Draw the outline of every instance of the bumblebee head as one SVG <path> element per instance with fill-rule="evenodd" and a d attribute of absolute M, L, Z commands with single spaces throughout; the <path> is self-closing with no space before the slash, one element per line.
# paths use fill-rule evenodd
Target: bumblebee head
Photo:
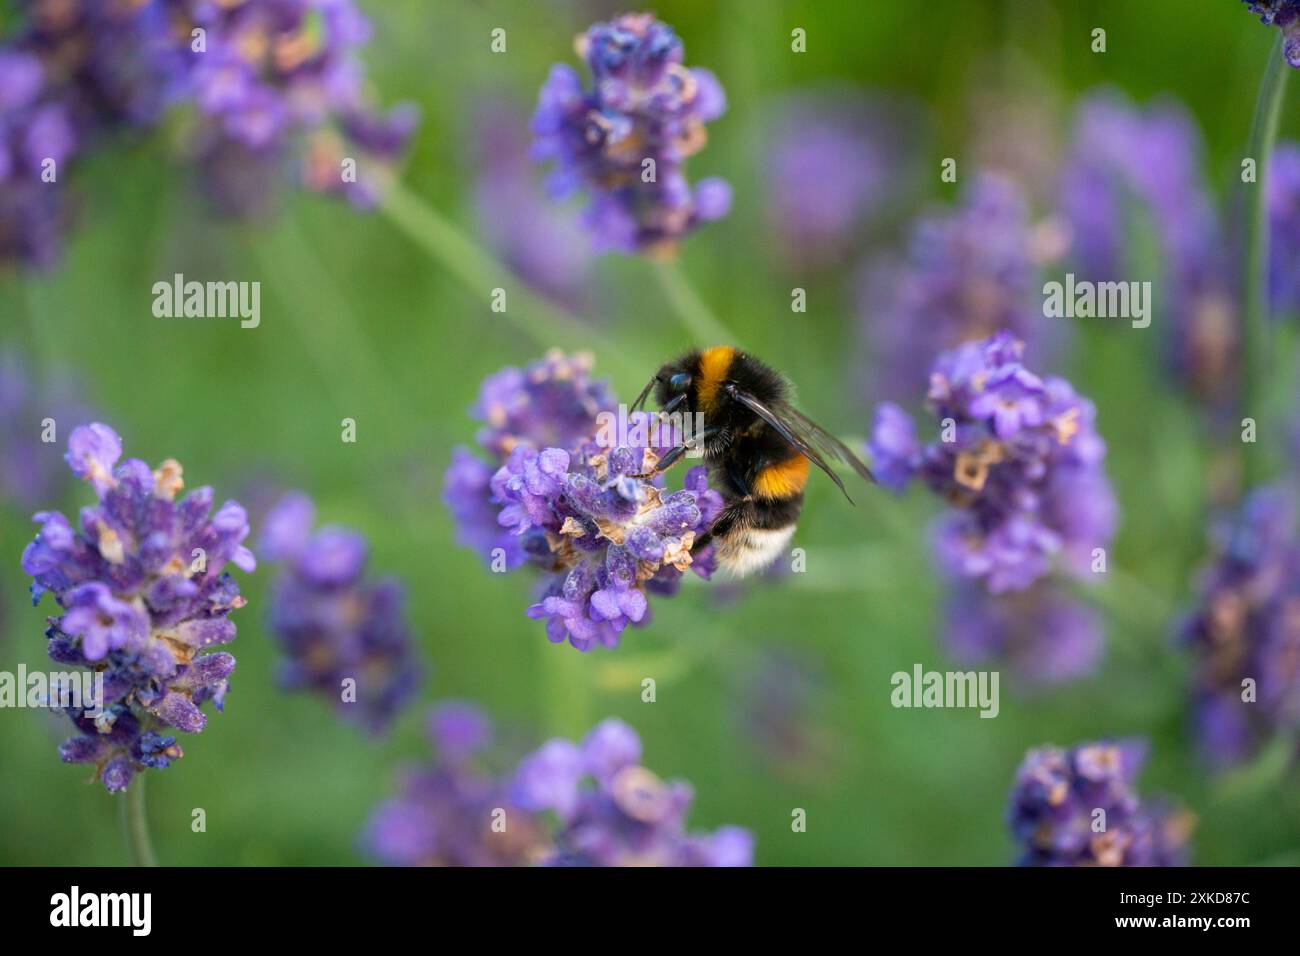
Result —
<path fill-rule="evenodd" d="M 679 411 L 692 411 L 695 376 L 689 364 L 684 359 L 663 365 L 656 376 L 654 389 L 656 402 L 664 412 Z"/>
<path fill-rule="evenodd" d="M 642 390 L 631 407 L 633 411 L 640 408 L 652 391 L 656 402 L 663 412 L 692 411 L 695 406 L 695 368 L 698 363 L 698 355 L 689 355 L 663 365 Z"/>

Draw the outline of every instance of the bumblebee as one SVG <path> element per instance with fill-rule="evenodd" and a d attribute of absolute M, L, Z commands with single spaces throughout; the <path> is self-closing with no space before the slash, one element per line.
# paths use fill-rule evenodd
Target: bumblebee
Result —
<path fill-rule="evenodd" d="M 703 426 L 687 443 L 673 448 L 656 463 L 652 475 L 667 470 L 691 449 L 700 449 L 711 474 L 711 485 L 722 494 L 726 506 L 707 533 L 695 542 L 693 551 L 714 543 L 719 567 L 737 578 L 768 566 L 789 546 L 802 505 L 811 464 L 827 474 L 852 503 L 842 480 L 827 463 L 828 458 L 844 462 L 866 481 L 876 481 L 869 468 L 849 448 L 792 406 L 790 385 L 782 375 L 753 356 L 728 346 L 692 351 L 662 366 L 642 391 L 631 409 L 639 409 L 652 391 L 662 413 L 698 414 Z"/>

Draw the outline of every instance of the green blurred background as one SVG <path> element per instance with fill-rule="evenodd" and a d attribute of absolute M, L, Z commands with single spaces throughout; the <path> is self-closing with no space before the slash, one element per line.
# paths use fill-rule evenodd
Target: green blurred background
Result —
<path fill-rule="evenodd" d="M 611 652 L 553 646 L 523 613 L 533 584 L 527 574 L 494 576 L 456 543 L 439 487 L 452 445 L 472 442 L 476 425 L 466 413 L 485 374 L 576 343 L 521 305 L 504 318 L 380 214 L 358 215 L 339 202 L 300 194 L 267 222 L 238 226 L 214 222 L 161 136 L 147 145 L 100 152 L 78 172 L 86 209 L 63 266 L 47 277 L 0 277 L 0 338 L 50 367 L 72 368 L 133 456 L 181 459 L 188 481 L 249 502 L 273 484 L 309 490 L 324 520 L 355 525 L 372 540 L 372 568 L 404 578 L 421 655 L 430 671 L 422 696 L 384 741 L 370 741 L 314 697 L 281 694 L 272 681 L 276 651 L 262 621 L 271 568 L 240 579 L 250 606 L 236 614 L 238 664 L 227 705 L 170 771 L 150 773 L 149 799 L 157 854 L 168 864 L 330 864 L 364 862 L 357 834 L 402 762 L 425 755 L 424 704 L 451 696 L 474 699 L 523 741 L 581 733 L 602 716 L 622 716 L 643 735 L 648 767 L 695 784 L 694 827 L 736 823 L 755 830 L 759 864 L 1006 864 L 1015 854 L 1002 817 L 1013 773 L 1027 747 L 1141 733 L 1153 744 L 1141 791 L 1174 793 L 1199 817 L 1192 859 L 1201 864 L 1300 863 L 1300 808 L 1294 779 L 1266 766 L 1216 781 L 1197 763 L 1186 730 L 1186 661 L 1169 643 L 1170 611 L 1186 603 L 1205 542 L 1211 448 L 1194 409 L 1161 375 L 1158 337 L 1080 323 L 1063 371 L 1097 403 L 1123 519 L 1100 600 L 1109 610 L 1107 662 L 1093 678 L 1053 691 L 1025 694 L 1004 677 L 1000 717 L 981 721 L 974 711 L 893 710 L 889 675 L 912 666 L 949 667 L 938 639 L 943 591 L 926 551 L 931 499 L 864 493 L 850 510 L 828 481 L 814 481 L 796 542 L 808 552 L 808 573 L 747 587 L 725 604 L 694 579 L 678 598 L 653 602 L 654 621 Z M 1258 81 L 1274 36 L 1232 0 L 1113 2 L 815 2 L 662 0 L 652 8 L 685 38 L 688 64 L 715 70 L 731 104 L 690 175 L 723 174 L 736 189 L 732 214 L 686 242 L 681 264 L 705 300 L 744 344 L 791 375 L 809 412 L 844 435 L 864 435 L 872 412 L 855 394 L 858 330 L 850 270 L 796 276 L 773 265 L 763 222 L 763 139 L 780 95 L 839 81 L 909 95 L 928 109 L 922 200 L 951 198 L 937 177 L 940 157 L 957 156 L 965 176 L 989 98 L 1043 109 L 1058 151 L 1079 93 L 1109 83 L 1140 100 L 1168 91 L 1186 103 L 1206 131 L 1211 182 L 1228 182 L 1245 146 Z M 467 141 L 483 94 L 504 95 L 528 111 L 551 62 L 573 62 L 572 36 L 617 7 L 592 2 L 361 2 L 377 29 L 366 60 L 381 101 L 416 100 L 425 115 L 403 182 L 472 237 L 475 166 Z M 28 710 L 0 710 L 0 864 L 115 864 L 127 860 L 114 799 L 54 753 L 67 721 Z M 596 364 L 626 401 L 661 360 L 691 343 L 644 260 L 611 256 L 597 262 Z M 765 752 L 749 730 L 748 677 L 774 651 L 820 673 L 805 719 L 815 755 L 792 764 Z M 245 331 L 232 321 L 166 321 L 151 316 L 152 284 L 175 273 L 262 281 L 262 327 Z M 17 558 L 33 531 L 26 515 L 8 506 L 0 533 L 4 611 L 0 669 L 44 667 L 43 613 L 29 607 Z M 808 288 L 809 312 L 789 313 L 793 285 Z M 1283 135 L 1300 135 L 1294 94 L 1283 117 Z M 50 506 L 77 508 L 85 490 L 66 488 Z M 493 27 L 507 29 L 508 54 L 488 51 Z M 808 30 L 808 53 L 790 53 L 791 28 Z M 1041 142 L 1003 143 L 1042 163 Z M 640 679 L 656 677 L 658 701 L 641 703 Z M 357 444 L 339 441 L 342 418 L 358 421 Z M 1092 28 L 1107 29 L 1108 52 L 1089 51 Z M 791 832 L 791 809 L 807 810 L 807 833 Z M 207 833 L 190 832 L 194 807 L 206 809 Z"/>

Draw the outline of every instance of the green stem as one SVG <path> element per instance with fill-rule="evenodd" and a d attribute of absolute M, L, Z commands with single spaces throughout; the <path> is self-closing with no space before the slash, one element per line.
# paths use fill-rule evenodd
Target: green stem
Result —
<path fill-rule="evenodd" d="M 720 322 L 700 297 L 676 261 L 664 261 L 655 263 L 656 274 L 665 295 L 682 324 L 695 340 L 695 345 L 701 347 L 739 344 L 732 333 Z"/>
<path fill-rule="evenodd" d="M 401 421 L 405 406 L 399 402 L 389 386 L 393 378 L 387 374 L 364 329 L 345 305 L 342 293 L 334 284 L 328 267 L 322 263 L 298 222 L 286 217 L 273 234 L 257 247 L 267 273 L 284 279 L 279 285 L 283 310 L 293 324 L 304 349 L 319 370 L 325 390 L 338 409 L 356 408 L 358 401 L 355 393 L 349 391 L 348 385 L 358 380 L 380 384 L 379 396 L 389 421 Z M 361 366 L 361 374 L 357 374 L 355 366 Z"/>
<path fill-rule="evenodd" d="M 132 861 L 134 866 L 153 867 L 158 866 L 149 835 L 146 796 L 146 774 L 142 772 L 135 775 L 125 794 L 123 806 L 123 820 Z"/>
<path fill-rule="evenodd" d="M 1248 212 L 1245 283 L 1245 304 L 1242 329 L 1242 366 L 1241 370 L 1243 415 L 1255 418 L 1260 440 L 1245 455 L 1246 486 L 1257 484 L 1266 472 L 1264 455 L 1270 444 L 1265 423 L 1269 389 L 1273 381 L 1273 363 L 1268 295 L 1269 230 L 1267 205 L 1269 168 L 1290 68 L 1283 54 L 1283 37 L 1279 35 L 1270 54 L 1257 99 L 1247 155 L 1256 162 L 1257 181 L 1248 203 Z"/>
<path fill-rule="evenodd" d="M 476 244 L 436 210 L 398 183 L 394 183 L 389 189 L 381 208 L 391 222 L 410 239 L 444 267 L 473 295 L 486 302 L 494 288 L 503 287 L 514 277 L 512 271 L 489 252 Z M 538 348 L 555 347 L 596 349 L 607 368 L 616 368 L 631 381 L 645 380 L 645 367 L 630 361 L 597 329 L 559 310 L 525 288 L 511 288 L 506 311 L 500 315 Z"/>

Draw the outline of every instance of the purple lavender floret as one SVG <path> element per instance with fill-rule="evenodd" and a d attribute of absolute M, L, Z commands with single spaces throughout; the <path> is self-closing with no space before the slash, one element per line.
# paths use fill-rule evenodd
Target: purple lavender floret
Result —
<path fill-rule="evenodd" d="M 539 600 L 527 609 L 528 616 L 545 620 L 548 637 L 586 651 L 595 645 L 616 646 L 623 630 L 648 618 L 648 593 L 672 594 L 686 569 L 707 578 L 712 570 L 711 548 L 692 555 L 692 544 L 710 527 L 722 508 L 722 496 L 709 488 L 704 467 L 688 470 L 682 491 L 667 492 L 661 478 L 642 479 L 671 445 L 653 448 L 649 442 L 674 439 L 670 428 L 651 428 L 656 417 L 643 411 L 629 416 L 628 444 L 614 447 L 613 436 L 602 436 L 598 415 L 613 411 L 614 401 L 606 385 L 589 381 L 590 359 L 553 353 L 525 369 L 508 368 L 486 379 L 475 414 L 489 424 L 478 435 L 480 445 L 498 464 L 484 485 L 488 466 L 464 449 L 456 449 L 445 478 L 444 499 L 456 519 L 460 541 L 480 552 L 500 571 L 531 563 L 546 574 Z"/>
<path fill-rule="evenodd" d="M 480 445 L 490 454 L 503 460 L 520 442 L 535 448 L 554 447 L 573 449 L 593 434 L 596 418 L 601 412 L 614 410 L 617 403 L 608 383 L 590 378 L 593 360 L 589 352 L 567 356 L 553 349 L 545 357 L 522 368 L 506 367 L 485 379 L 472 414 L 486 425 L 476 434 Z"/>
<path fill-rule="evenodd" d="M 1041 295 L 1036 281 L 1039 253 L 1024 196 L 1011 180 L 987 172 L 973 179 L 956 210 L 918 219 L 901 262 L 891 254 L 871 261 L 863 275 L 860 291 L 860 310 L 871 359 L 868 391 L 875 396 L 899 397 L 910 393 L 936 353 L 1005 329 L 1037 347 L 1041 324 Z"/>
<path fill-rule="evenodd" d="M 1262 23 L 1277 27 L 1283 34 L 1283 52 L 1291 67 L 1300 68 L 1300 0 L 1243 0 L 1247 5 L 1250 12 L 1258 16 Z"/>
<path fill-rule="evenodd" d="M 1195 656 L 1196 664 L 1192 695 L 1194 727 L 1204 754 L 1215 767 L 1229 766 L 1253 757 L 1275 733 L 1293 730 L 1300 725 L 1300 540 L 1297 534 L 1297 503 L 1294 491 L 1285 485 L 1264 486 L 1248 495 L 1239 513 L 1214 528 L 1215 545 L 1212 560 L 1201 574 L 1198 603 L 1180 627 L 1182 640 Z"/>
<path fill-rule="evenodd" d="M 553 812 L 558 821 L 550 855 L 541 862 L 554 866 L 751 866 L 754 840 L 749 830 L 727 825 L 711 833 L 688 833 L 684 821 L 693 798 L 693 789 L 683 781 L 664 781 L 641 764 L 642 744 L 634 730 L 619 720 L 609 719 L 596 726 L 580 744 L 556 737 L 520 762 L 511 791 L 517 804 L 535 813 Z"/>
<path fill-rule="evenodd" d="M 956 577 L 977 582 L 992 595 L 1024 590 L 1048 575 L 1058 565 L 1078 576 L 1089 574 L 1094 549 L 1107 547 L 1115 529 L 1115 502 L 1104 468 L 1105 445 L 1095 428 L 1095 407 L 1060 377 L 1041 378 L 1023 365 L 1023 344 L 1005 331 L 979 342 L 968 343 L 937 357 L 930 376 L 928 407 L 940 425 L 940 438 L 921 446 L 904 411 L 887 403 L 879 407 L 868 450 L 876 469 L 896 491 L 916 477 L 953 506 L 939 524 L 935 544 L 942 564 Z"/>
<path fill-rule="evenodd" d="M 372 815 L 362 840 L 367 851 L 385 864 L 403 866 L 490 866 L 529 865 L 549 852 L 543 827 L 534 814 L 519 807 L 510 797 L 508 783 L 490 768 L 490 755 L 494 732 L 490 719 L 476 706 L 463 702 L 448 702 L 432 710 L 427 726 L 437 757 L 422 765 L 407 767 L 401 776 L 398 795 L 379 806 Z"/>
<path fill-rule="evenodd" d="M 723 89 L 711 71 L 683 66 L 684 46 L 672 29 L 649 14 L 628 14 L 591 26 L 574 44 L 591 71 L 592 85 L 585 90 L 579 73 L 568 65 L 555 64 L 542 88 L 532 122 L 535 159 L 555 163 L 548 185 L 558 199 L 586 189 L 590 199 L 583 218 L 598 251 L 668 252 L 701 223 L 725 216 L 731 204 L 730 186 L 718 178 L 703 179 L 692 188 L 685 175 L 685 161 L 706 143 L 705 124 L 723 115 L 726 105 Z M 654 179 L 649 182 L 645 160 L 654 160 Z"/>
<path fill-rule="evenodd" d="M 1067 749 L 1051 746 L 1030 750 L 1018 770 L 1008 809 L 1008 826 L 1023 851 L 1018 863 L 1024 866 L 1176 866 L 1185 864 L 1192 821 L 1189 815 L 1162 800 L 1142 800 L 1134 785 L 1145 759 L 1145 745 L 1139 740 L 1089 742 Z"/>
<path fill-rule="evenodd" d="M 546 620 L 546 634 L 553 643 L 567 641 L 579 650 L 618 646 L 622 630 L 645 619 L 648 611 L 647 591 L 663 595 L 674 593 L 687 569 L 707 578 L 711 572 L 706 555 L 691 555 L 692 543 L 709 529 L 722 509 L 721 495 L 707 487 L 706 468 L 696 466 L 687 473 L 683 490 L 670 493 L 659 485 L 633 477 L 651 470 L 661 451 L 648 447 L 604 449 L 590 443 L 576 457 L 556 448 L 539 451 L 518 447 L 491 482 L 495 498 L 504 503 L 499 521 L 519 535 L 541 530 L 548 550 L 530 555 L 551 575 L 539 601 L 526 610 L 529 617 Z"/>
<path fill-rule="evenodd" d="M 521 444 L 534 448 L 557 447 L 574 450 L 592 435 L 598 415 L 617 406 L 607 382 L 590 379 L 591 355 L 583 353 L 567 356 L 555 349 L 542 358 L 522 368 L 510 366 L 488 376 L 470 413 L 485 425 L 476 435 L 480 446 L 490 459 L 486 462 L 461 445 L 453 449 L 452 461 L 444 476 L 443 499 L 456 521 L 458 542 L 480 554 L 486 562 L 501 561 L 501 570 L 519 567 L 526 561 L 529 550 L 545 549 L 545 542 L 537 540 L 541 533 L 519 536 L 497 522 L 502 503 L 495 500 L 489 483 L 513 448 Z"/>
<path fill-rule="evenodd" d="M 270 626 L 286 654 L 279 678 L 289 690 L 310 689 L 333 701 L 339 712 L 375 733 L 383 732 L 417 692 L 421 676 L 405 614 L 405 595 L 395 578 L 370 579 L 365 573 L 370 549 L 361 534 L 333 525 L 313 531 L 315 508 L 308 495 L 291 491 L 267 515 L 260 548 L 266 559 L 283 563 L 283 571 L 273 587 L 270 604 Z"/>
<path fill-rule="evenodd" d="M 196 734 L 205 728 L 206 717 L 199 707 L 209 700 L 221 711 L 235 659 L 228 652 L 201 653 L 236 637 L 229 613 L 246 603 L 232 577 L 223 570 L 229 562 L 249 574 L 257 566 L 252 554 L 242 543 L 250 531 L 243 508 L 231 500 L 212 514 L 213 490 L 203 486 L 176 500 L 183 485 L 181 465 L 170 458 L 155 470 L 136 458 L 121 462 L 121 438 L 109 427 L 98 423 L 76 428 L 69 438 L 67 460 L 74 473 L 90 483 L 99 500 L 81 511 L 76 528 L 59 512 L 40 512 L 34 518 L 42 528 L 22 554 L 22 567 L 32 578 L 33 604 L 50 591 L 61 611 L 48 619 L 49 657 L 60 664 L 82 666 L 104 674 L 103 713 L 69 712 L 81 734 L 66 741 L 59 750 L 64 762 L 94 762 L 99 778 L 111 792 L 125 789 L 134 775 L 147 767 L 161 768 L 183 755 L 174 737 L 160 732 L 165 727 Z"/>

